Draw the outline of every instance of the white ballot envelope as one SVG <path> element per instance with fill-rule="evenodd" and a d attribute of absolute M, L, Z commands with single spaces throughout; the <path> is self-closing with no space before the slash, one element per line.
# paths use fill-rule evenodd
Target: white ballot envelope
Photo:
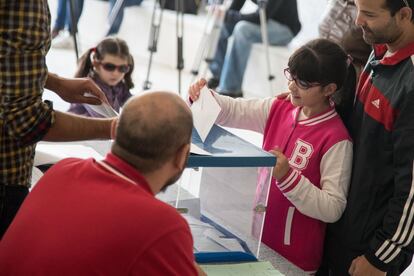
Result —
<path fill-rule="evenodd" d="M 221 110 L 221 108 L 207 87 L 205 87 L 201 90 L 199 99 L 192 104 L 191 108 L 193 116 L 194 126 L 198 133 L 202 141 L 204 142 L 216 120 Z"/>
<path fill-rule="evenodd" d="M 106 118 L 108 118 L 115 117 L 119 115 L 110 105 L 106 103 L 102 103 L 101 105 L 88 105 L 91 109 Z"/>
<path fill-rule="evenodd" d="M 88 104 L 89 107 L 95 112 L 106 118 L 116 117 L 120 114 L 114 110 L 108 103 L 102 102 L 102 104 L 98 105 L 92 105 Z M 85 93 L 84 96 L 90 97 L 97 98 L 96 96 L 90 93 Z"/>

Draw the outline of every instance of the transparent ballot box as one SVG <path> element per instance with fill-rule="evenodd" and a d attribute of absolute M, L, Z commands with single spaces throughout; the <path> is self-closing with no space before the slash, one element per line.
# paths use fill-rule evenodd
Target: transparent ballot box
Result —
<path fill-rule="evenodd" d="M 260 243 L 272 171 L 276 161 L 275 156 L 245 141 L 237 136 L 218 126 L 214 125 L 203 144 L 197 132 L 193 130 L 192 143 L 212 155 L 190 155 L 188 160 L 187 167 L 177 184 L 171 186 L 164 192 L 158 193 L 157 198 L 169 203 L 178 209 L 188 222 L 190 226 L 194 240 L 194 252 L 198 263 L 209 262 L 224 262 L 253 261 L 258 259 L 260 248 L 264 254 L 267 247 Z M 54 163 L 56 158 L 77 157 L 85 158 L 91 155 L 100 160 L 110 151 L 111 141 L 89 141 L 62 143 L 46 143 L 42 142 L 37 149 L 45 149 L 44 156 L 54 158 L 46 160 L 45 164 Z M 41 152 L 36 152 L 36 160 L 42 156 Z M 89 148 L 93 153 L 85 150 L 85 147 Z M 54 157 L 49 153 L 58 154 Z"/>
<path fill-rule="evenodd" d="M 160 199 L 168 202 L 177 208 L 190 225 L 194 241 L 194 252 L 198 263 L 208 262 L 254 261 L 258 259 L 261 243 L 261 237 L 272 171 L 277 159 L 271 154 L 249 143 L 220 127 L 215 125 L 203 144 L 196 131 L 193 131 L 192 143 L 212 155 L 190 155 L 186 169 L 178 184 L 169 188 L 165 194 L 159 195 Z"/>

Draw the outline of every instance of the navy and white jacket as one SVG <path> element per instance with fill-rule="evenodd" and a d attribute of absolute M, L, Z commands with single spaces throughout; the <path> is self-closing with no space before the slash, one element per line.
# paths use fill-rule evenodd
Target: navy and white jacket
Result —
<path fill-rule="evenodd" d="M 348 269 L 352 259 L 360 255 L 365 255 L 369 262 L 382 271 L 386 271 L 393 267 L 403 267 L 405 262 L 412 256 L 414 245 L 414 183 L 413 179 L 414 139 L 414 42 L 404 48 L 392 53 L 388 52 L 385 45 L 376 46 L 361 76 L 357 91 L 353 113 L 349 124 L 350 132 L 354 142 L 354 151 L 353 168 L 347 206 L 341 219 L 336 223 L 328 228 L 326 255 L 333 267 L 343 266 L 342 270 Z"/>

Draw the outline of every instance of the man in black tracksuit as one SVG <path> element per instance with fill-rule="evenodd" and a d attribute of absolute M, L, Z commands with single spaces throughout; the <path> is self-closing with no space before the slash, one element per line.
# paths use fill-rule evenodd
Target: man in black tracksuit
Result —
<path fill-rule="evenodd" d="M 374 45 L 374 50 L 361 76 L 349 125 L 350 132 L 354 140 L 353 170 L 347 205 L 342 217 L 338 222 L 328 226 L 325 248 L 324 263 L 317 275 L 386 275 L 398 275 L 411 263 L 414 246 L 414 183 L 413 179 L 414 163 L 414 17 L 413 12 L 414 0 L 355 0 L 358 10 L 356 24 L 362 28 L 365 42 Z"/>

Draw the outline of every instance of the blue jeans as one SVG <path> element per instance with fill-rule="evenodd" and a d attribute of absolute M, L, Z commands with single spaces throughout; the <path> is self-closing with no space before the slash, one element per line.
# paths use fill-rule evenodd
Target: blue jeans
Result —
<path fill-rule="evenodd" d="M 240 21 L 235 25 L 225 24 L 222 28 L 215 56 L 209 67 L 214 77 L 221 80 L 217 90 L 224 93 L 228 92 L 233 93 L 241 92 L 241 88 L 244 74 L 251 49 L 253 43 L 258 43 L 262 42 L 260 25 L 245 21 Z M 287 45 L 293 39 L 294 35 L 288 27 L 273 20 L 268 20 L 267 25 L 269 41 L 269 45 Z M 228 38 L 233 34 L 233 42 L 228 44 Z"/>
<path fill-rule="evenodd" d="M 59 0 L 58 3 L 57 12 L 57 16 L 54 25 L 53 29 L 60 30 L 62 30 L 66 27 L 70 32 L 71 30 L 71 23 L 70 4 L 70 0 Z M 75 0 L 74 3 L 74 13 L 77 23 L 82 13 L 84 1 L 82 0 Z"/>
<path fill-rule="evenodd" d="M 124 8 L 127 7 L 135 5 L 139 5 L 141 4 L 143 0 L 124 0 L 121 6 L 117 15 L 114 19 L 112 23 L 112 25 L 110 21 L 109 24 L 111 24 L 109 31 L 108 30 L 107 36 L 109 35 L 113 35 L 118 33 L 123 20 L 124 12 Z M 110 4 L 110 10 L 109 15 L 110 15 L 117 0 L 109 0 Z"/>

